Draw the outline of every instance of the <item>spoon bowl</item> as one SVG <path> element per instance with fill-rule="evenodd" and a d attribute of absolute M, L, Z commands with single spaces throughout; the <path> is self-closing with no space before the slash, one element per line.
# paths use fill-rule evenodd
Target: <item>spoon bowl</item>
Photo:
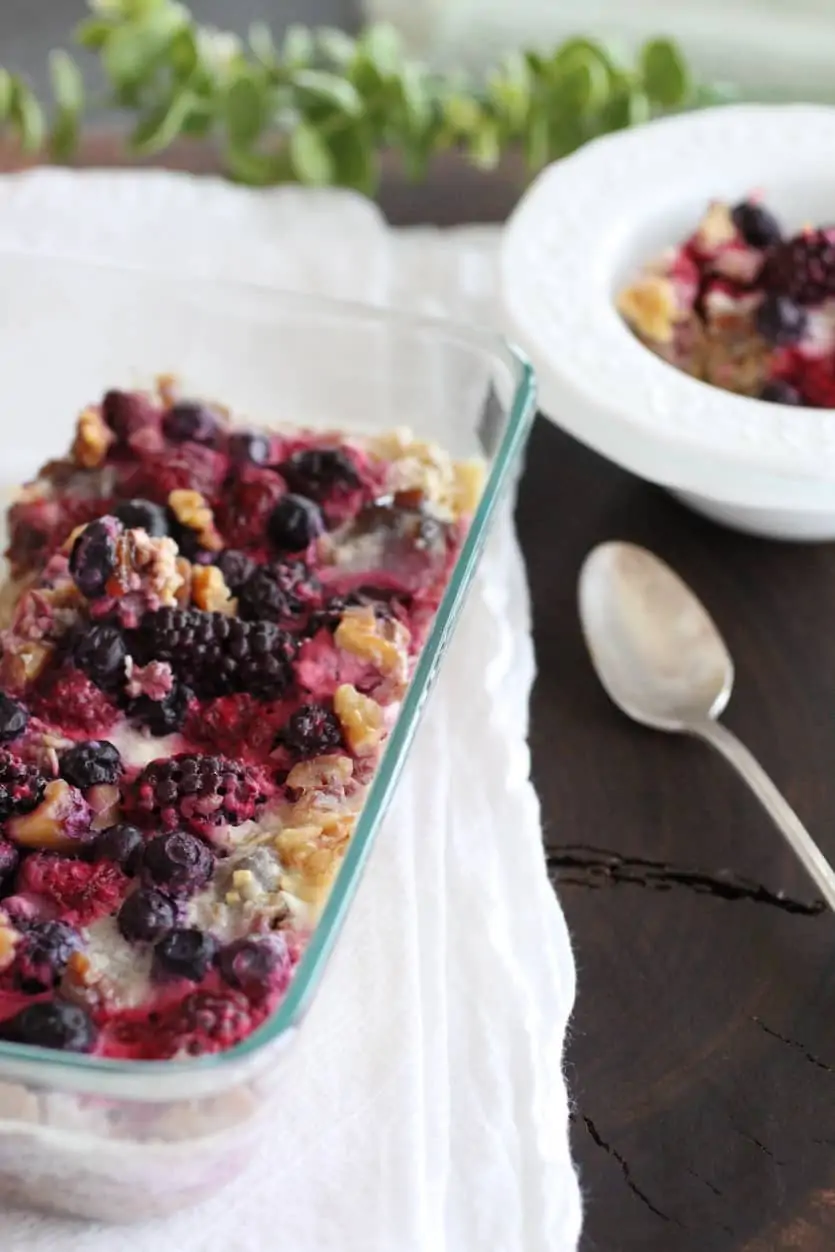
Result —
<path fill-rule="evenodd" d="M 602 685 L 614 703 L 635 720 L 657 729 L 683 732 L 696 720 L 719 717 L 729 701 L 734 679 L 733 661 L 715 624 L 693 592 L 665 563 L 643 548 L 624 542 L 608 542 L 592 550 L 581 569 L 578 591 L 580 619 L 586 643 Z"/>

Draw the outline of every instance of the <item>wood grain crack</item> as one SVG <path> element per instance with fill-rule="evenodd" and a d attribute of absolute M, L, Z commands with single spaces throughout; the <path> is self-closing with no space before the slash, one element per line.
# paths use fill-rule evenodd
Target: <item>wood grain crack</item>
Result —
<path fill-rule="evenodd" d="M 665 1213 L 656 1206 L 639 1186 L 635 1183 L 628 1164 L 623 1156 L 611 1145 L 603 1139 L 591 1118 L 582 1113 L 579 1119 L 584 1125 L 593 1142 L 616 1161 L 620 1168 L 627 1186 L 649 1211 L 664 1221 L 681 1227 L 681 1223 L 675 1218 Z"/>
<path fill-rule="evenodd" d="M 785 1162 L 777 1158 L 771 1150 L 762 1142 L 754 1136 L 734 1125 L 733 1129 L 740 1137 L 754 1146 L 767 1157 L 776 1165 L 781 1167 L 785 1165 Z"/>
<path fill-rule="evenodd" d="M 781 1034 L 766 1024 L 757 1016 L 751 1016 L 750 1020 L 767 1035 L 798 1051 L 809 1063 L 829 1073 L 835 1072 L 834 1068 L 813 1054 L 801 1043 Z"/>
<path fill-rule="evenodd" d="M 824 901 L 817 899 L 797 899 L 728 870 L 709 871 L 673 865 L 645 858 L 625 856 L 609 850 L 581 845 L 567 845 L 545 849 L 549 873 L 555 884 L 595 889 L 626 884 L 661 891 L 681 888 L 728 901 L 744 900 L 777 908 L 789 913 L 806 916 L 817 916 L 825 910 Z"/>

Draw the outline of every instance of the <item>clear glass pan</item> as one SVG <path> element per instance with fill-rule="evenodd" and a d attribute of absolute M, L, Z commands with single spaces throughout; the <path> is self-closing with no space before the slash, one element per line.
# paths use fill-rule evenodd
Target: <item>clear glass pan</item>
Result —
<path fill-rule="evenodd" d="M 230 1160 L 242 1163 L 270 1089 L 280 1080 L 279 1059 L 309 1005 L 354 894 L 394 788 L 504 488 L 511 484 L 533 417 L 535 392 L 531 368 L 515 349 L 487 331 L 385 310 L 289 294 L 258 286 L 192 279 L 39 256 L 0 255 L 0 377 L 3 386 L 1 480 L 10 487 L 32 475 L 44 458 L 64 453 L 77 410 L 110 387 L 148 386 L 159 373 L 175 373 L 185 392 L 227 403 L 238 420 L 372 431 L 404 426 L 462 456 L 483 455 L 489 467 L 483 495 L 323 914 L 281 1007 L 257 1032 L 228 1052 L 184 1062 L 121 1062 L 0 1044 L 0 1194 L 30 1204 L 112 1219 L 142 1218 L 187 1204 L 231 1177 Z"/>

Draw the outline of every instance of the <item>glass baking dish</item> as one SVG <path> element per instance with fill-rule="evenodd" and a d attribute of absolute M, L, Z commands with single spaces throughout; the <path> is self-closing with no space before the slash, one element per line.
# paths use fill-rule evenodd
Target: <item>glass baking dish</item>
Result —
<path fill-rule="evenodd" d="M 149 386 L 158 373 L 175 373 L 184 393 L 219 399 L 246 420 L 374 431 L 408 425 L 419 437 L 436 440 L 456 456 L 483 455 L 488 467 L 484 490 L 331 894 L 282 1005 L 259 1030 L 229 1051 L 185 1062 L 120 1062 L 0 1043 L 0 1196 L 10 1202 L 111 1220 L 136 1220 L 175 1210 L 215 1191 L 243 1168 L 282 1072 L 281 1060 L 303 1020 L 356 889 L 402 767 L 500 498 L 514 477 L 534 410 L 534 381 L 530 367 L 515 349 L 487 331 L 431 319 L 240 284 L 193 279 L 40 256 L 0 255 L 4 299 L 0 303 L 0 375 L 3 390 L 4 484 L 11 487 L 33 474 L 46 456 L 64 453 L 77 411 L 111 387 Z"/>

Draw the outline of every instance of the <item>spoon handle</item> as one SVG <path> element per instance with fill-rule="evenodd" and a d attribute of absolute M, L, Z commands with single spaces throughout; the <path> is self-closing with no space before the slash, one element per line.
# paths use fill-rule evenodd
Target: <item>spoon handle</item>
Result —
<path fill-rule="evenodd" d="M 763 805 L 820 891 L 829 907 L 835 911 L 835 872 L 793 810 L 749 750 L 723 725 L 711 719 L 691 726 L 692 732 L 708 742 L 733 765 Z"/>

